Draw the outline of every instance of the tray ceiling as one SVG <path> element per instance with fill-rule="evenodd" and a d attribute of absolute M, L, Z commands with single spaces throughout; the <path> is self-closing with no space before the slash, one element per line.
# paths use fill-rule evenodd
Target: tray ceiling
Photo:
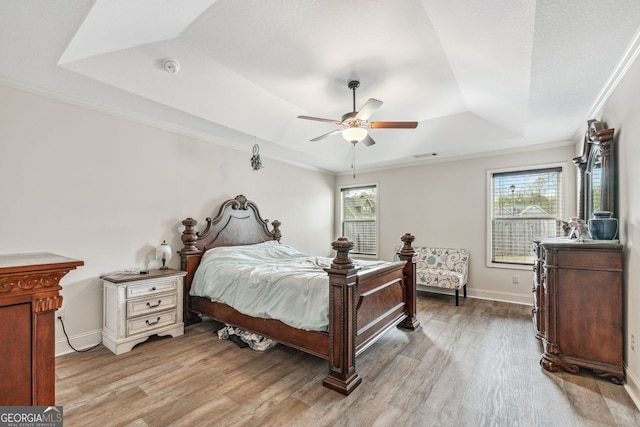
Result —
<path fill-rule="evenodd" d="M 369 131 L 378 143 L 370 147 L 355 146 L 359 169 L 399 165 L 437 158 L 454 158 L 530 148 L 541 144 L 564 145 L 595 111 L 620 64 L 630 60 L 637 48 L 640 11 L 635 0 L 613 0 L 533 1 L 409 0 L 293 1 L 281 0 L 127 0 L 66 1 L 13 0 L 0 3 L 0 46 L 6 66 L 0 73 L 0 82 L 19 84 L 114 111 L 246 151 L 259 142 L 262 155 L 335 173 L 349 171 L 352 146 L 338 134 L 315 143 L 308 141 L 335 128 L 332 124 L 299 120 L 298 114 L 337 119 L 353 108 L 347 81 L 358 79 L 357 109 L 371 96 L 385 103 L 370 119 L 376 121 L 419 121 L 418 129 L 374 129 Z M 168 57 L 180 63 L 180 71 L 171 75 L 162 66 Z"/>

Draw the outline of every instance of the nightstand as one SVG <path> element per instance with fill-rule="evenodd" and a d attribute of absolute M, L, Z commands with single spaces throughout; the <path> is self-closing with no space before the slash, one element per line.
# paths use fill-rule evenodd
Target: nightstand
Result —
<path fill-rule="evenodd" d="M 102 276 L 104 287 L 103 334 L 103 344 L 117 355 L 130 351 L 137 344 L 145 341 L 152 335 L 156 334 L 160 336 L 170 335 L 174 337 L 183 335 L 184 331 L 182 302 L 183 288 L 183 278 L 187 272 L 171 269 L 165 270 L 150 270 L 148 274 L 114 273 Z"/>

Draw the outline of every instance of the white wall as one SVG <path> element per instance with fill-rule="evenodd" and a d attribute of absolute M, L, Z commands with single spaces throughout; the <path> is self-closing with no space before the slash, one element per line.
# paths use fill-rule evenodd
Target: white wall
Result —
<path fill-rule="evenodd" d="M 237 151 L 121 118 L 6 87 L 0 87 L 0 253 L 50 252 L 82 260 L 85 265 L 67 275 L 62 282 L 67 331 L 78 348 L 99 342 L 102 318 L 102 289 L 99 275 L 127 267 L 152 268 L 159 266 L 154 258 L 156 246 L 165 238 L 175 251 L 181 248 L 181 220 L 191 215 L 202 225 L 206 217 L 216 215 L 220 203 L 241 193 L 256 202 L 263 217 L 282 221 L 283 241 L 309 253 L 329 255 L 334 234 L 333 207 L 335 180 L 333 176 L 300 168 L 270 159 L 268 153 L 262 152 L 264 168 L 257 172 L 250 169 L 250 152 Z M 56 353 L 68 351 L 61 329 L 56 327 Z M 169 267 L 180 268 L 179 258 L 169 260 Z"/>
<path fill-rule="evenodd" d="M 379 182 L 380 255 L 382 259 L 392 259 L 394 247 L 402 242 L 398 239 L 407 231 L 417 237 L 413 245 L 420 246 L 453 247 L 468 248 L 470 252 L 470 269 L 467 290 L 468 296 L 521 303 L 532 304 L 532 270 L 491 268 L 486 266 L 487 183 L 486 179 L 487 170 L 559 162 L 566 162 L 566 177 L 567 195 L 565 217 L 575 216 L 576 212 L 576 169 L 571 160 L 575 155 L 573 145 L 568 145 L 564 147 L 431 164 L 365 173 L 358 173 L 355 180 L 351 175 L 338 177 L 336 185 Z M 519 276 L 519 284 L 512 284 L 514 274 Z"/>
<path fill-rule="evenodd" d="M 640 341 L 640 287 L 640 192 L 637 186 L 640 181 L 640 169 L 636 163 L 640 161 L 640 61 L 636 60 L 604 106 L 601 120 L 610 128 L 615 128 L 614 138 L 616 145 L 619 168 L 618 175 L 620 238 L 624 246 L 623 260 L 624 266 L 625 328 L 625 353 L 627 389 L 634 399 L 636 405 L 640 407 Z M 636 339 L 635 350 L 631 348 L 631 335 Z"/>

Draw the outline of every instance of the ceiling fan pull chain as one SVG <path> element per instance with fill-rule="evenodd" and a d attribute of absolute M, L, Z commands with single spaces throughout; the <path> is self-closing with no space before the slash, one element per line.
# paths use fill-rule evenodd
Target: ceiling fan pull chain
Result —
<path fill-rule="evenodd" d="M 353 177 L 355 180 L 356 175 L 355 158 L 355 143 L 352 143 L 352 164 L 351 166 L 353 170 Z"/>

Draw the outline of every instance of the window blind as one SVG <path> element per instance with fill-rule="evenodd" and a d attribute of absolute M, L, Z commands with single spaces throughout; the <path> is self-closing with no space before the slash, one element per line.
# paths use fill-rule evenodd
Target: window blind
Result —
<path fill-rule="evenodd" d="M 351 253 L 356 254 L 377 256 L 377 185 L 366 185 L 368 186 L 350 187 L 341 188 L 341 234 L 355 244 Z"/>
<path fill-rule="evenodd" d="M 533 169 L 492 173 L 491 261 L 496 263 L 517 264 L 533 264 L 532 241 L 533 237 L 554 237 L 562 235 L 563 202 L 562 197 L 562 167 Z"/>

